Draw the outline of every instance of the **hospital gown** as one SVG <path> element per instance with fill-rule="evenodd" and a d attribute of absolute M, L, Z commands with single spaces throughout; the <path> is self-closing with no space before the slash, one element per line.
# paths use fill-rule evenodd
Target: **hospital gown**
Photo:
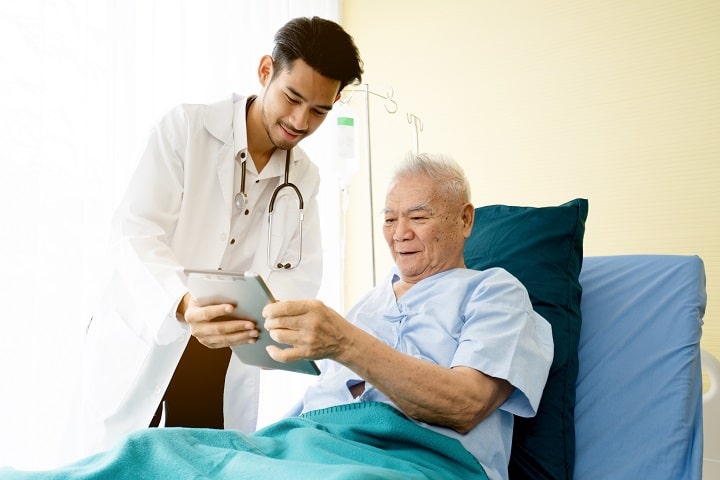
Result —
<path fill-rule="evenodd" d="M 535 416 L 553 356 L 552 332 L 549 323 L 534 311 L 526 290 L 517 279 L 503 269 L 493 268 L 482 271 L 458 268 L 436 274 L 417 283 L 397 301 L 391 284 L 399 278 L 396 269 L 380 284 L 363 297 L 347 315 L 347 319 L 400 352 L 446 367 L 464 366 L 473 368 L 489 376 L 506 379 L 516 389 L 501 406 L 467 434 L 460 434 L 451 429 L 420 423 L 426 427 L 459 440 L 479 461 L 491 479 L 506 478 L 512 438 L 513 415 Z M 354 402 L 378 401 L 393 404 L 383 393 L 367 384 L 363 394 L 355 400 L 347 387 L 362 381 L 354 372 L 332 361 L 321 361 L 322 375 L 316 385 L 309 388 L 303 402 L 303 412 Z"/>

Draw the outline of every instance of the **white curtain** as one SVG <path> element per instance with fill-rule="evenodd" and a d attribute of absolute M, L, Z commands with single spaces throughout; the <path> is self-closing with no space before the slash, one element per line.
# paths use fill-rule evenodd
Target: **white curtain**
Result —
<path fill-rule="evenodd" d="M 99 265 L 106 249 L 109 223 L 152 123 L 174 104 L 185 102 L 206 102 L 220 99 L 232 93 L 255 93 L 259 88 L 256 71 L 260 57 L 271 50 L 273 33 L 290 18 L 312 14 L 339 21 L 338 0 L 3 0 L 0 4 L 0 190 L 0 300 L 2 304 L 0 342 L 0 463 L 32 468 L 52 467 L 60 428 L 72 396 L 71 388 L 82 338 L 104 275 Z M 322 153 L 317 159 L 323 173 L 324 241 L 327 265 L 321 298 L 340 309 L 339 247 L 336 217 L 339 210 L 337 182 Z M 330 127 L 323 126 L 316 136 L 331 135 Z"/>

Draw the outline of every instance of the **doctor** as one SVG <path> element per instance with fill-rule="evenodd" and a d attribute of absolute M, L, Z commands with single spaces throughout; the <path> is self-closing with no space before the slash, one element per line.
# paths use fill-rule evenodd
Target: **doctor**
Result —
<path fill-rule="evenodd" d="M 259 369 L 240 363 L 228 348 L 213 348 L 213 338 L 199 333 L 212 320 L 220 334 L 230 334 L 235 344 L 251 343 L 259 333 L 251 321 L 223 319 L 217 306 L 199 307 L 186 288 L 184 267 L 260 272 L 278 299 L 315 297 L 320 284 L 322 268 L 320 230 L 316 197 L 319 185 L 318 169 L 296 144 L 319 128 L 346 85 L 361 81 L 362 63 L 352 38 L 336 23 L 316 17 L 292 19 L 276 33 L 272 56 L 262 56 L 257 72 L 261 89 L 257 96 L 238 96 L 210 105 L 181 105 L 170 112 L 153 128 L 146 148 L 113 223 L 111 276 L 106 292 L 87 329 L 82 390 L 73 424 L 80 448 L 72 457 L 104 450 L 131 431 L 157 425 L 162 416 L 165 426 L 190 426 L 254 431 L 257 417 Z M 299 222 L 298 198 L 292 188 L 283 188 L 275 202 L 272 235 L 269 239 L 268 209 L 273 190 L 285 180 L 285 171 L 304 199 L 304 223 Z"/>

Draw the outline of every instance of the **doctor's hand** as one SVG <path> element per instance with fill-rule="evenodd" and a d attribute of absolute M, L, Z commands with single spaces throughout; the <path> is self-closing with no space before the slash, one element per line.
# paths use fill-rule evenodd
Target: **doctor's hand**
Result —
<path fill-rule="evenodd" d="M 353 339 L 358 329 L 344 319 L 341 315 L 317 300 L 301 300 L 297 301 L 280 301 L 266 305 L 263 310 L 264 326 L 273 340 L 291 346 L 282 349 L 272 345 L 267 347 L 268 354 L 275 360 L 282 362 L 289 362 L 301 359 L 307 359 L 316 360 L 326 358 L 339 360 L 347 348 L 353 345 Z"/>
<path fill-rule="evenodd" d="M 178 306 L 177 315 L 179 319 L 188 323 L 192 334 L 201 344 L 214 349 L 243 344 L 255 343 L 259 333 L 253 320 L 235 318 L 230 316 L 234 309 L 234 305 L 224 304 L 202 306 L 187 292 Z"/>

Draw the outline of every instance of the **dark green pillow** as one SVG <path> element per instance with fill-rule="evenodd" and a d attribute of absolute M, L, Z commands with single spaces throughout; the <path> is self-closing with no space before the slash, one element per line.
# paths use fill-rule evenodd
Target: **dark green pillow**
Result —
<path fill-rule="evenodd" d="M 480 270 L 492 267 L 503 267 L 521 281 L 527 289 L 535 310 L 551 323 L 554 342 L 554 357 L 549 376 L 536 417 L 530 419 L 516 417 L 509 471 L 511 479 L 573 479 L 575 443 L 574 418 L 575 386 L 578 370 L 577 352 L 581 322 L 580 303 L 582 290 L 578 280 L 583 258 L 583 241 L 588 208 L 587 199 L 576 199 L 559 206 L 545 207 L 529 207 L 494 205 L 477 208 L 472 232 L 465 246 L 464 254 L 466 267 Z"/>

